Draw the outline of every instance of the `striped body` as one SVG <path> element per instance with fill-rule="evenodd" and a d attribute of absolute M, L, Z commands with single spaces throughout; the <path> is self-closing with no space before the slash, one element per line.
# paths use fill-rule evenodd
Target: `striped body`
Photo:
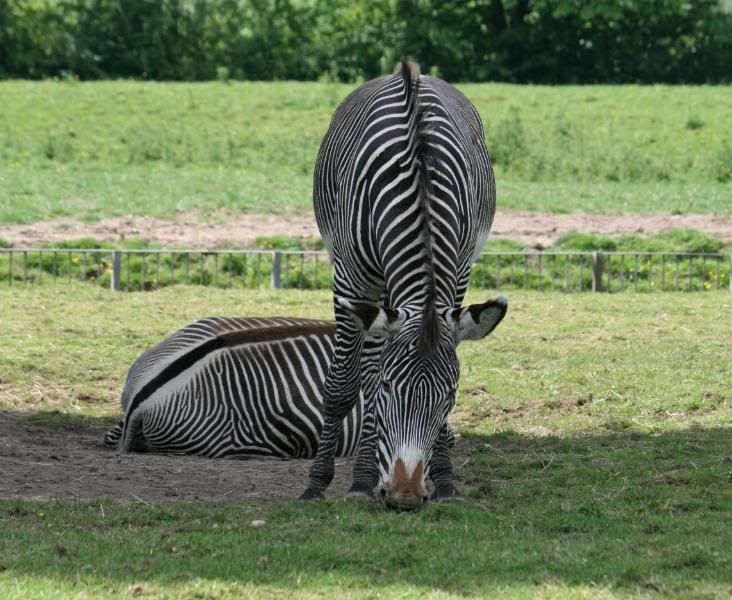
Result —
<path fill-rule="evenodd" d="M 425 280 L 434 273 L 437 301 L 452 306 L 464 296 L 470 269 L 486 242 L 495 211 L 495 184 L 489 158 L 484 144 L 482 122 L 474 108 L 461 92 L 442 80 L 418 75 L 419 87 L 412 90 L 401 74 L 372 80 L 352 93 L 338 108 L 320 150 L 315 170 L 314 207 L 319 229 L 336 262 L 339 289 L 364 293 L 377 301 L 385 291 L 389 307 L 424 302 Z M 421 166 L 414 137 L 417 127 L 422 130 L 425 146 L 429 148 L 432 164 Z M 431 181 L 431 197 L 426 200 L 420 192 L 420 173 L 428 174 Z M 431 260 L 425 254 L 425 228 L 430 234 Z"/>
<path fill-rule="evenodd" d="M 130 369 L 122 395 L 124 422 L 107 433 L 104 443 L 124 451 L 140 450 L 194 454 L 212 457 L 236 456 L 241 457 L 270 456 L 284 458 L 302 458 L 315 456 L 323 421 L 322 398 L 323 383 L 332 359 L 335 329 L 333 322 L 288 318 L 206 318 L 183 328 L 138 358 Z M 337 451 L 340 456 L 353 455 L 358 446 L 362 422 L 362 403 L 357 403 L 344 420 Z"/>
<path fill-rule="evenodd" d="M 317 223 L 335 265 L 334 292 L 337 332 L 334 359 L 324 389 L 325 419 L 321 444 L 310 474 L 310 483 L 302 498 L 318 498 L 333 477 L 333 459 L 343 418 L 359 400 L 359 390 L 364 394 L 366 419 L 352 492 L 367 494 L 378 483 L 382 492 L 426 497 L 424 482 L 429 473 L 438 488 L 454 491 L 449 459 L 447 417 L 454 403 L 460 368 L 454 347 L 463 339 L 480 339 L 495 326 L 505 312 L 505 301 L 460 309 L 467 287 L 470 270 L 486 241 L 495 211 L 495 184 L 478 114 L 462 93 L 439 79 L 421 76 L 415 64 L 403 62 L 393 75 L 372 80 L 352 93 L 336 111 L 321 147 L 315 169 L 314 204 Z"/>

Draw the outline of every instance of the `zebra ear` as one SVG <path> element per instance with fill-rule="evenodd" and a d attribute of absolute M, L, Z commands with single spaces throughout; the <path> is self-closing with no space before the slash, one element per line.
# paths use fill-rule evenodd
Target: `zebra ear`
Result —
<path fill-rule="evenodd" d="M 382 307 L 372 303 L 351 302 L 343 298 L 337 298 L 338 305 L 345 309 L 357 327 L 363 331 L 367 336 L 379 338 L 392 337 L 396 334 L 404 321 L 406 317 L 399 311 L 394 309 Z"/>
<path fill-rule="evenodd" d="M 448 315 L 448 320 L 456 343 L 466 340 L 479 340 L 485 337 L 501 322 L 507 311 L 508 301 L 506 297 L 502 296 L 482 304 L 476 304 L 461 308 L 451 310 Z"/>

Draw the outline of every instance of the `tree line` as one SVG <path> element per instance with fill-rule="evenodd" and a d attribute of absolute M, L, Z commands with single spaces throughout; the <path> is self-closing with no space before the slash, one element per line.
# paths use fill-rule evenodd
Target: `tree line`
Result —
<path fill-rule="evenodd" d="M 77 77 L 81 79 L 133 78 L 157 80 L 278 79 L 355 81 L 389 72 L 402 54 L 419 61 L 424 71 L 455 81 L 500 81 L 556 84 L 573 83 L 716 83 L 732 81 L 732 13 L 729 0 L 429 0 L 0 0 L 0 78 L 24 78 Z"/>

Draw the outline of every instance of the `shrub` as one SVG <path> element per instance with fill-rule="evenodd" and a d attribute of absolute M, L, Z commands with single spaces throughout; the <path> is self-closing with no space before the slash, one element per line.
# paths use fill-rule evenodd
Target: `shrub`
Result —
<path fill-rule="evenodd" d="M 653 2 L 609 2 L 605 0 L 527 0 L 519 2 L 445 2 L 436 0 L 199 0 L 0 0 L 0 76 L 40 78 L 53 77 L 92 79 L 114 77 L 166 80 L 291 79 L 334 79 L 354 81 L 386 73 L 403 53 L 421 61 L 425 73 L 441 74 L 450 81 L 489 80 L 553 83 L 594 82 L 725 82 L 731 78 L 726 58 L 732 51 L 732 15 L 720 9 L 719 0 L 657 0 Z"/>
<path fill-rule="evenodd" d="M 582 233 L 583 232 L 572 231 L 560 236 L 556 242 L 553 248 L 562 251 L 581 251 L 585 252 L 594 251 L 614 251 L 618 249 L 618 244 L 615 239 L 602 235 Z"/>

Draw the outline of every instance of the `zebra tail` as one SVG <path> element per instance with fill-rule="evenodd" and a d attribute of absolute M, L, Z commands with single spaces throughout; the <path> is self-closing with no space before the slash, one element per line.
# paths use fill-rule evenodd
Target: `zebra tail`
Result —
<path fill-rule="evenodd" d="M 122 436 L 123 426 L 123 422 L 121 421 L 105 433 L 104 437 L 103 442 L 105 446 L 110 448 L 117 449 L 119 446 Z"/>
<path fill-rule="evenodd" d="M 422 211 L 424 251 L 427 272 L 426 293 L 426 300 L 423 308 L 421 333 L 419 343 L 421 351 L 426 354 L 432 353 L 437 347 L 439 340 L 439 326 L 435 304 L 435 281 L 430 204 L 433 193 L 433 187 L 430 170 L 435 168 L 438 161 L 437 153 L 428 143 L 429 124 L 426 118 L 427 109 L 421 105 L 419 96 L 420 86 L 420 75 L 418 66 L 402 58 L 400 68 L 405 89 L 408 118 L 411 125 L 410 134 L 414 148 L 414 154 L 419 174 L 419 193 Z"/>

